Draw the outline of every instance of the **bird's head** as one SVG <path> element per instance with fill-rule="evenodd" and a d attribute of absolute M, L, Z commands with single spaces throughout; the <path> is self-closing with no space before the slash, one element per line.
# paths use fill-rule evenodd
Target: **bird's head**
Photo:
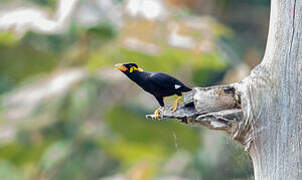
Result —
<path fill-rule="evenodd" d="M 121 71 L 126 74 L 131 74 L 137 72 L 143 72 L 143 69 L 139 68 L 135 63 L 124 63 L 122 64 L 120 63 L 115 65 L 116 69 Z"/>

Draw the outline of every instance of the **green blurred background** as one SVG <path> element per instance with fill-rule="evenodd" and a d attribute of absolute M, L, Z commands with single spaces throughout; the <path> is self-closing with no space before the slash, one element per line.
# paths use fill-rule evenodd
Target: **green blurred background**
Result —
<path fill-rule="evenodd" d="M 158 121 L 145 119 L 145 115 L 152 113 L 158 106 L 156 100 L 150 95 L 144 92 L 122 74 L 113 68 L 114 64 L 122 62 L 135 62 L 146 71 L 157 71 L 169 73 L 192 87 L 236 82 L 247 76 L 252 68 L 259 63 L 265 47 L 269 13 L 269 0 L 264 0 L 86 0 L 79 0 L 68 20 L 63 22 L 65 29 L 59 33 L 51 32 L 38 32 L 35 27 L 19 26 L 13 25 L 9 28 L 0 31 L 0 180 L 39 179 L 61 179 L 150 180 L 189 180 L 254 179 L 251 160 L 241 146 L 233 141 L 223 133 L 210 131 L 204 128 L 186 126 L 175 120 Z M 2 12 L 9 8 L 13 10 L 21 7 L 36 8 L 48 14 L 47 18 L 57 18 L 52 15 L 57 12 L 58 0 L 0 0 L 0 30 Z M 165 99 L 167 104 L 172 103 L 175 97 Z"/>

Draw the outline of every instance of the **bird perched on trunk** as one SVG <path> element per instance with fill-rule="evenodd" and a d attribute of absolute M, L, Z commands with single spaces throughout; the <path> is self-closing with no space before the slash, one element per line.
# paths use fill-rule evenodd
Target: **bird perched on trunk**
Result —
<path fill-rule="evenodd" d="M 146 91 L 153 95 L 157 100 L 161 107 L 157 109 L 154 113 L 154 118 L 158 120 L 159 120 L 160 110 L 164 105 L 164 99 L 162 98 L 173 95 L 177 95 L 178 97 L 174 103 L 174 104 L 171 109 L 174 113 L 177 109 L 178 104 L 181 99 L 182 95 L 182 92 L 186 92 L 191 91 L 191 89 L 175 78 L 169 75 L 164 73 L 154 72 L 147 72 L 140 68 L 134 63 L 126 63 L 122 64 L 117 64 L 115 65 L 116 69 L 121 71 L 133 81 Z"/>

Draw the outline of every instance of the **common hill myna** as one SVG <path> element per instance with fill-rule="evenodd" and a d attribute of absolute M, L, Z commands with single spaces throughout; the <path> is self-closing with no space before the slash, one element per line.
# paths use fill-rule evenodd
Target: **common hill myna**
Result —
<path fill-rule="evenodd" d="M 179 96 L 174 103 L 171 110 L 174 112 L 177 108 L 179 101 L 181 100 L 182 92 L 186 92 L 191 91 L 191 89 L 175 78 L 167 74 L 158 72 L 149 72 L 145 71 L 137 66 L 135 63 L 125 63 L 123 64 L 117 64 L 115 65 L 116 69 L 121 71 L 122 72 L 129 78 L 137 84 L 143 89 L 153 95 L 157 100 L 161 107 L 156 110 L 154 113 L 154 118 L 158 120 L 161 118 L 159 118 L 160 112 L 160 108 L 164 106 L 164 102 L 163 98 L 169 96 L 175 95 Z"/>

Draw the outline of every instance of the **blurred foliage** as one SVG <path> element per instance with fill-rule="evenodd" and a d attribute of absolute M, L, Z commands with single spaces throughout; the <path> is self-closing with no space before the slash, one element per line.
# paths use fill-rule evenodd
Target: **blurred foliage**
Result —
<path fill-rule="evenodd" d="M 147 21 L 142 18 L 126 17 L 122 28 L 105 19 L 92 26 L 81 26 L 75 22 L 71 22 L 69 30 L 62 34 L 46 35 L 29 32 L 20 37 L 9 31 L 0 33 L 0 95 L 1 102 L 0 117 L 1 123 L 0 142 L 0 179 L 110 179 L 114 177 L 131 178 L 137 176 L 148 179 L 177 177 L 187 179 L 251 179 L 253 174 L 250 160 L 240 146 L 231 143 L 221 144 L 214 139 L 211 146 L 204 142 L 207 132 L 199 128 L 185 126 L 173 120 L 162 121 L 146 120 L 143 116 L 156 109 L 146 94 L 127 80 L 123 79 L 121 73 L 112 70 L 115 63 L 126 62 L 135 62 L 146 71 L 161 71 L 176 76 L 190 86 L 207 86 L 220 83 L 227 71 L 237 62 L 220 47 L 221 40 L 228 45 L 236 48 L 236 53 L 242 55 L 249 42 L 241 44 L 236 40 L 242 36 L 237 29 L 231 29 L 211 17 L 196 18 L 200 8 L 194 0 L 180 1 L 168 1 L 182 7 L 175 10 L 173 6 L 169 12 L 175 13 L 171 19 L 158 21 Z M 169 29 L 175 24 L 180 26 L 179 34 L 185 37 L 191 37 L 198 43 L 192 48 L 173 47 L 168 40 L 173 30 Z M 211 2 L 231 14 L 236 5 L 243 3 L 249 7 L 268 6 L 268 1 L 262 0 L 253 1 L 215 0 Z M 57 5 L 56 0 L 31 0 L 32 3 L 54 11 Z M 67 70 L 73 68 L 83 70 L 84 76 L 64 89 L 72 77 Z M 194 18 L 204 30 L 187 28 Z M 139 43 L 135 46 L 127 46 L 127 38 Z M 35 107 L 25 116 L 20 115 L 32 107 Z M 54 82 L 51 86 L 46 86 L 43 82 Z M 113 1 L 123 6 L 123 0 Z M 51 93 L 45 98 L 39 98 L 44 94 Z M 54 93 L 55 88 L 64 90 Z M 256 44 L 262 41 L 255 37 Z M 38 93 L 36 87 L 42 87 Z M 246 23 L 252 23 L 247 18 Z M 11 108 L 14 113 L 8 113 Z M 214 161 L 211 156 L 217 157 Z M 231 22 L 237 25 L 241 23 Z"/>
<path fill-rule="evenodd" d="M 243 152 L 240 146 L 229 139 L 223 137 L 223 141 L 226 142 L 223 146 L 224 148 L 219 149 L 218 152 L 217 158 L 220 161 L 215 162 L 211 161 L 211 157 L 210 159 L 208 153 L 201 149 L 194 156 L 194 160 L 191 165 L 198 170 L 197 171 L 203 179 L 208 179 L 219 180 L 222 176 L 225 179 L 251 180 L 254 179 L 251 175 L 253 174 L 252 167 L 252 163 L 249 157 L 246 156 L 245 152 Z M 219 169 L 219 171 L 216 170 Z"/>
<path fill-rule="evenodd" d="M 257 0 L 251 1 L 247 0 L 243 0 L 239 3 L 244 3 L 252 5 L 260 5 L 269 6 L 270 4 L 271 3 L 267 0 Z M 216 1 L 218 4 L 223 3 L 223 4 L 231 6 L 232 4 L 236 4 L 238 2 L 235 0 L 216 0 Z"/>
<path fill-rule="evenodd" d="M 56 8 L 58 3 L 57 3 L 58 1 L 56 0 L 29 0 L 30 1 L 32 2 L 32 4 L 41 6 L 47 9 L 48 10 L 55 11 L 55 7 Z M 26 1 L 22 0 L 23 1 L 26 3 L 28 3 L 28 0 L 27 0 Z"/>
<path fill-rule="evenodd" d="M 2 74 L 9 77 L 12 81 L 17 83 L 36 74 L 44 73 L 45 72 L 49 72 L 57 65 L 59 61 L 54 54 L 51 53 L 46 50 L 39 50 L 35 49 L 26 43 L 25 45 L 18 45 L 12 48 L 6 47 L 0 47 L 1 62 L 0 66 Z M 13 67 L 10 63 L 14 62 Z"/>
<path fill-rule="evenodd" d="M 192 131 L 190 127 L 181 126 L 180 127 L 178 123 L 172 122 L 155 123 L 141 118 L 141 117 L 148 112 L 142 112 L 138 114 L 131 113 L 133 110 L 126 108 L 118 107 L 111 110 L 108 115 L 108 127 L 112 129 L 115 132 L 117 140 L 118 141 L 116 145 L 105 146 L 108 147 L 113 147 L 109 152 L 115 153 L 115 151 L 117 156 L 122 156 L 126 163 L 136 161 L 140 159 L 144 159 L 145 161 L 149 159 L 150 163 L 156 163 L 164 157 L 173 152 L 177 148 L 186 149 L 184 150 L 192 151 L 196 150 L 199 140 L 197 132 Z M 121 148 L 120 143 L 124 144 L 122 142 L 127 141 L 131 143 L 129 148 Z M 137 146 L 137 151 L 128 151 L 131 150 L 131 146 Z M 120 117 L 127 117 L 127 121 L 123 120 L 121 121 Z M 175 134 L 177 134 L 177 142 L 176 142 L 175 138 Z M 178 145 L 175 148 L 175 142 Z M 187 141 L 188 138 L 191 141 Z M 136 110 L 133 112 L 138 112 Z M 156 132 L 156 135 L 153 133 Z"/>
<path fill-rule="evenodd" d="M 11 32 L 2 32 L 0 35 L 0 44 L 1 42 L 0 46 L 4 46 L 11 47 L 15 46 L 18 41 L 18 38 Z"/>

